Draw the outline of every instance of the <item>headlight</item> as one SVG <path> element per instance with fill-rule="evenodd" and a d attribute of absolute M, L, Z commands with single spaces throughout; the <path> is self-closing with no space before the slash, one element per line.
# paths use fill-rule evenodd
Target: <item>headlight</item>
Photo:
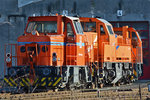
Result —
<path fill-rule="evenodd" d="M 8 53 L 7 52 L 6 57 L 11 57 L 11 55 L 12 54 Z"/>
<path fill-rule="evenodd" d="M 11 62 L 11 58 L 7 57 L 9 58 L 6 58 L 6 62 L 8 63 Z"/>
<path fill-rule="evenodd" d="M 50 74 L 50 69 L 46 68 L 44 68 L 43 71 L 43 75 L 47 76 L 48 75 Z"/>
<path fill-rule="evenodd" d="M 25 46 L 22 46 L 20 49 L 20 50 L 23 54 L 26 50 Z"/>
<path fill-rule="evenodd" d="M 57 56 L 55 52 L 52 54 L 52 61 L 55 62 L 57 61 Z"/>
<path fill-rule="evenodd" d="M 9 69 L 9 72 L 8 72 L 10 76 L 12 76 L 16 75 L 16 70 L 13 68 Z"/>

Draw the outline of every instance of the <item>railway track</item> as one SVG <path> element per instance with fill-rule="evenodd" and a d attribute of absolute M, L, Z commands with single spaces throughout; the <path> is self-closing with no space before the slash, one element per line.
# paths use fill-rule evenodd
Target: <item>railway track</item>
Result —
<path fill-rule="evenodd" d="M 69 99 L 90 99 L 88 100 L 95 99 L 119 99 L 117 100 L 124 99 L 140 99 L 139 90 L 139 85 L 137 84 L 133 84 L 135 85 L 123 85 L 119 87 L 108 87 L 100 89 L 83 89 L 71 91 L 62 91 L 54 92 L 50 90 L 51 91 L 38 93 L 20 94 L 14 94 L 6 93 L 0 94 L 0 99 L 3 100 L 53 100 L 58 99 L 56 100 Z M 150 94 L 146 86 L 148 85 L 144 84 L 141 84 L 141 97 L 142 99 L 146 99 Z"/>

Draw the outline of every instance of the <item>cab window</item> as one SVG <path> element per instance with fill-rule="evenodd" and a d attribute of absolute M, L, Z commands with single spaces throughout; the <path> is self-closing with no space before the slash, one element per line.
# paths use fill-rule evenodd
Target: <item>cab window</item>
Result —
<path fill-rule="evenodd" d="M 132 32 L 132 38 L 137 39 L 136 33 L 134 32 Z"/>
<path fill-rule="evenodd" d="M 103 35 L 105 34 L 104 28 L 101 24 L 100 26 L 100 34 Z"/>
<path fill-rule="evenodd" d="M 81 22 L 82 28 L 83 26 L 83 31 L 86 32 L 96 32 L 96 23 L 94 22 Z"/>
<path fill-rule="evenodd" d="M 45 23 L 44 26 L 44 32 L 47 33 L 56 33 L 57 31 L 57 24 L 53 22 L 54 23 Z"/>
<path fill-rule="evenodd" d="M 74 35 L 71 24 L 69 23 L 67 23 L 67 36 L 72 37 L 74 37 Z"/>
<path fill-rule="evenodd" d="M 44 21 L 42 22 L 31 22 L 29 23 L 26 31 L 28 32 L 26 33 L 30 33 L 34 30 L 36 30 L 40 33 L 57 33 L 57 22 L 55 21 Z"/>

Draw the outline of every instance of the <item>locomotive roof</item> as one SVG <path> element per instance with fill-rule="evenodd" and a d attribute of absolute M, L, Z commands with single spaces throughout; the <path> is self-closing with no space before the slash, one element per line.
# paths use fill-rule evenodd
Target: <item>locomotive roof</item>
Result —
<path fill-rule="evenodd" d="M 99 20 L 104 23 L 109 24 L 111 24 L 109 22 L 103 19 L 99 18 L 96 18 Z"/>
<path fill-rule="evenodd" d="M 78 20 L 80 19 L 76 17 L 66 16 L 68 18 L 72 20 Z"/>
<path fill-rule="evenodd" d="M 80 17 L 81 22 L 99 22 L 100 21 L 106 24 L 110 24 L 109 25 L 111 24 L 107 21 L 103 19 L 99 18 L 94 18 L 84 17 Z"/>
<path fill-rule="evenodd" d="M 37 16 L 33 17 L 34 16 L 30 17 L 29 16 L 28 21 L 55 21 L 56 20 L 57 22 L 57 16 Z M 66 17 L 72 20 L 78 20 L 80 19 L 76 17 L 66 16 L 61 15 L 62 17 Z"/>

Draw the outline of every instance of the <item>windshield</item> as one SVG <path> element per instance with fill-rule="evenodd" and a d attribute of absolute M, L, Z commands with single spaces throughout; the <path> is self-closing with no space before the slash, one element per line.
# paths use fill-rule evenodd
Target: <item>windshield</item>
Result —
<path fill-rule="evenodd" d="M 26 33 L 30 33 L 34 30 L 36 30 L 40 33 L 57 33 L 57 22 L 55 21 L 51 21 L 49 22 L 31 22 L 29 23 L 26 31 L 28 32 Z"/>
<path fill-rule="evenodd" d="M 110 34 L 113 34 L 113 31 L 111 26 L 109 25 L 107 25 L 108 30 Z"/>
<path fill-rule="evenodd" d="M 78 34 L 83 34 L 83 31 L 81 25 L 78 21 L 74 21 L 74 23 L 76 30 Z"/>

